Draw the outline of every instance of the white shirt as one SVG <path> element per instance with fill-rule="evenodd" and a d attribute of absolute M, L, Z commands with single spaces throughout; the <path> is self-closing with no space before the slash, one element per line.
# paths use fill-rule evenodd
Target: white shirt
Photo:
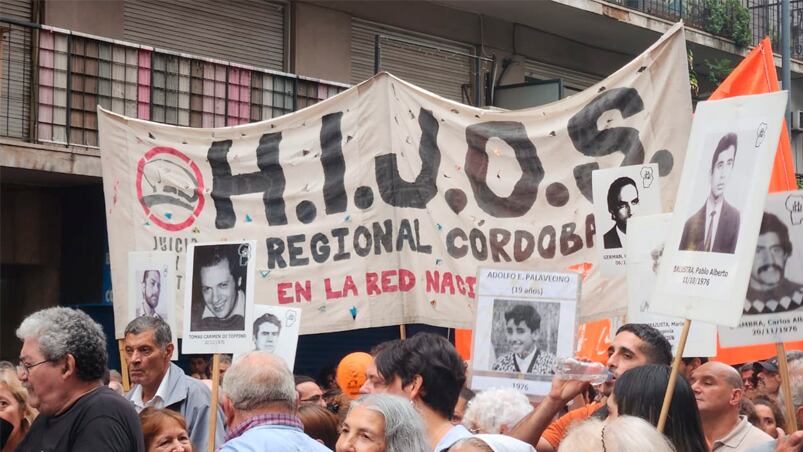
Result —
<path fill-rule="evenodd" d="M 529 367 L 533 359 L 534 359 L 537 348 L 534 348 L 532 352 L 523 358 L 519 358 L 519 356 L 514 353 L 514 358 L 518 367 L 520 371 L 525 373 L 528 372 Z"/>
<path fill-rule="evenodd" d="M 618 226 L 614 226 L 614 230 L 615 230 L 619 239 L 619 241 L 622 245 L 622 247 L 624 247 L 626 242 L 626 237 L 625 233 L 618 228 Z"/>
<path fill-rule="evenodd" d="M 142 397 L 142 385 L 137 385 L 133 390 L 132 396 L 131 400 L 134 404 L 135 409 L 138 413 L 147 407 L 153 407 L 159 409 L 164 408 L 164 404 L 167 393 L 167 383 L 169 379 L 170 367 L 169 366 L 153 398 L 147 402 L 143 402 Z"/>
<path fill-rule="evenodd" d="M 716 236 L 719 219 L 721 215 L 724 199 L 722 195 L 717 202 L 712 202 L 710 196 L 706 199 L 705 222 L 705 231 L 704 240 L 708 237 L 709 231 L 708 232 L 709 227 L 712 228 L 711 235 L 711 243 L 709 244 L 710 248 L 713 248 L 713 244 L 715 240 Z M 714 211 L 713 223 L 711 219 L 711 212 Z"/>

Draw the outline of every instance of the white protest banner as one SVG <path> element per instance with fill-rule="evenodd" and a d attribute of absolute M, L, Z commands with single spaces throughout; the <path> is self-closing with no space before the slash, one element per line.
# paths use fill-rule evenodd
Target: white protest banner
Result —
<path fill-rule="evenodd" d="M 784 92 L 739 97 L 698 103 L 693 124 L 676 204 L 653 299 L 650 305 L 651 312 L 722 325 L 737 326 L 741 314 L 774 157 L 788 94 Z"/>
<path fill-rule="evenodd" d="M 448 101 L 383 73 L 336 96 L 302 110 L 269 121 L 215 129 L 182 128 L 127 118 L 99 110 L 100 141 L 118 336 L 126 315 L 126 256 L 129 251 L 174 251 L 183 259 L 187 244 L 245 239 L 257 241 L 255 286 L 260 304 L 296 307 L 303 309 L 302 334 L 420 322 L 438 326 L 468 328 L 473 324 L 472 304 L 478 266 L 495 264 L 526 269 L 567 269 L 574 266 L 591 266 L 595 233 L 590 176 L 595 169 L 656 163 L 661 180 L 662 206 L 672 208 L 692 117 L 683 29 L 678 25 L 632 62 L 588 90 L 541 108 L 508 112 L 484 110 Z M 586 278 L 580 314 L 584 320 L 623 314 L 626 308 L 625 278 L 604 279 L 593 267 Z M 186 289 L 183 260 L 177 264 L 179 300 Z"/>
<path fill-rule="evenodd" d="M 673 353 L 677 351 L 679 339 L 685 320 L 650 313 L 649 303 L 654 291 L 659 266 L 663 256 L 666 239 L 668 235 L 672 214 L 668 214 L 650 215 L 631 218 L 628 222 L 628 232 L 626 245 L 627 257 L 628 305 L 628 322 L 649 324 L 660 331 L 672 345 Z M 698 321 L 692 322 L 682 357 L 714 357 L 717 353 L 717 327 L 712 324 Z"/>
<path fill-rule="evenodd" d="M 175 285 L 176 281 L 175 268 L 177 257 L 176 253 L 168 252 L 144 251 L 146 252 L 130 252 L 128 256 L 129 284 L 128 311 L 129 315 L 128 322 L 139 316 L 151 316 L 160 318 L 166 322 L 171 330 L 174 349 L 171 359 L 177 360 L 179 356 L 178 349 L 176 321 L 176 292 Z"/>
<path fill-rule="evenodd" d="M 194 243 L 189 245 L 186 263 L 187 285 L 191 290 L 185 290 L 184 313 L 185 332 L 182 344 L 182 354 L 210 353 L 234 353 L 248 350 L 252 343 L 252 335 L 250 331 L 253 321 L 254 289 L 254 272 L 256 243 L 252 241 L 240 241 L 238 242 Z"/>
<path fill-rule="evenodd" d="M 658 168 L 656 164 L 637 165 L 593 171 L 592 176 L 592 183 L 597 234 L 597 265 L 603 275 L 626 275 L 626 251 L 625 246 L 629 220 L 636 216 L 658 214 L 662 212 L 660 194 L 660 181 L 658 177 Z"/>
<path fill-rule="evenodd" d="M 776 193 L 768 195 L 760 228 L 741 319 L 736 328 L 719 327 L 720 343 L 725 347 L 793 341 L 803 337 L 803 191 Z"/>
<path fill-rule="evenodd" d="M 528 395 L 543 396 L 549 391 L 557 357 L 572 357 L 575 334 L 577 301 L 580 295 L 580 275 L 576 273 L 534 272 L 483 268 L 479 270 L 475 322 L 472 339 L 472 366 L 470 388 L 480 390 L 495 387 L 514 387 Z"/>
<path fill-rule="evenodd" d="M 250 350 L 263 351 L 277 355 L 283 359 L 291 371 L 294 367 L 301 317 L 301 309 L 276 306 L 258 305 L 254 305 L 254 319 L 251 331 L 253 342 Z"/>

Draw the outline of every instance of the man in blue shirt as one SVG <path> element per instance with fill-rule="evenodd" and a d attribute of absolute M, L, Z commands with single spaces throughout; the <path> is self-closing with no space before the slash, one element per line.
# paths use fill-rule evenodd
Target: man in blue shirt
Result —
<path fill-rule="evenodd" d="M 273 355 L 262 352 L 251 352 L 236 361 L 227 371 L 222 388 L 224 395 L 223 408 L 228 429 L 224 445 L 218 451 L 223 452 L 272 450 L 276 452 L 305 451 L 330 451 L 325 446 L 305 434 L 298 413 L 298 400 L 293 376 L 281 359 Z"/>

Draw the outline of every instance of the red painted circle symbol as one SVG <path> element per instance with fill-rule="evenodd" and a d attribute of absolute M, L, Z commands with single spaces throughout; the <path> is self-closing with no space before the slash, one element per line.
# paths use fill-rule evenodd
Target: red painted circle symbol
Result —
<path fill-rule="evenodd" d="M 149 221 L 166 230 L 174 232 L 190 227 L 201 212 L 205 203 L 203 177 L 196 163 L 184 154 L 172 147 L 153 147 L 139 161 L 137 166 L 136 181 L 137 197 Z"/>

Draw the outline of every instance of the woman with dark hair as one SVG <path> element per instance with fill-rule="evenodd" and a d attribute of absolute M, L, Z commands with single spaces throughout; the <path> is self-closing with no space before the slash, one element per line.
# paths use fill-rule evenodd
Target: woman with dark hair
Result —
<path fill-rule="evenodd" d="M 639 417 L 649 422 L 653 425 L 657 425 L 666 389 L 669 381 L 670 366 L 650 364 L 631 369 L 622 374 L 616 381 L 613 395 L 608 402 L 611 415 L 627 415 Z M 703 431 L 696 400 L 689 384 L 682 376 L 678 375 L 664 431 L 678 452 L 707 452 L 708 448 Z"/>
<path fill-rule="evenodd" d="M 784 430 L 785 422 L 785 418 L 783 412 L 778 404 L 774 401 L 766 396 L 757 396 L 753 401 L 758 421 L 756 426 L 777 440 L 779 435 L 778 428 Z"/>
<path fill-rule="evenodd" d="M 304 428 L 304 432 L 309 436 L 324 445 L 330 449 L 334 450 L 339 434 L 338 418 L 327 409 L 315 404 L 306 404 L 299 407 L 299 417 Z"/>
<path fill-rule="evenodd" d="M 147 452 L 192 452 L 193 448 L 188 435 L 186 422 L 180 414 L 174 411 L 167 409 L 156 409 L 152 407 L 147 407 L 139 415 L 143 433 L 145 446 Z"/>

